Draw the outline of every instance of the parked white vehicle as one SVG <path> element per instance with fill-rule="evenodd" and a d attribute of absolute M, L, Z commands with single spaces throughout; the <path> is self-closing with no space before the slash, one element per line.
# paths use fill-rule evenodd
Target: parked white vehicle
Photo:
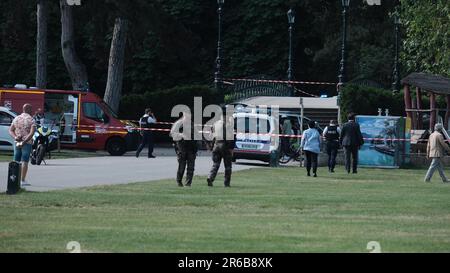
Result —
<path fill-rule="evenodd" d="M 10 126 L 13 120 L 17 115 L 18 114 L 5 107 L 0 107 L 0 150 L 9 151 L 13 151 L 14 149 L 14 139 L 10 136 L 9 131 Z"/>
<path fill-rule="evenodd" d="M 270 160 L 271 153 L 277 150 L 279 145 L 279 138 L 269 135 L 272 134 L 278 134 L 278 127 L 277 120 L 273 117 L 267 114 L 245 113 L 234 113 L 235 125 L 237 128 L 236 141 L 233 159 L 248 159 L 259 160 L 269 162 Z"/>
<path fill-rule="evenodd" d="M 234 115 L 236 131 L 236 141 L 233 158 L 235 160 L 239 159 L 256 160 L 267 162 L 271 162 L 271 160 L 277 160 L 274 153 L 279 153 L 281 148 L 281 138 L 277 135 L 282 133 L 280 123 L 288 119 L 292 126 L 292 132 L 288 134 L 301 135 L 304 130 L 308 129 L 309 118 L 303 117 L 297 113 L 289 111 L 279 111 L 276 116 L 266 112 L 258 112 L 258 109 L 252 107 L 244 108 L 241 107 Z M 294 140 L 300 143 L 300 138 L 294 138 Z M 318 126 L 319 131 L 321 134 L 323 130 Z"/>

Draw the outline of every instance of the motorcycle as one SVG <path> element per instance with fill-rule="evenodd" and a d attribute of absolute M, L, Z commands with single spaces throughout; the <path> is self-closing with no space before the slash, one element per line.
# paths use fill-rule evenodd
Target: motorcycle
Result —
<path fill-rule="evenodd" d="M 50 128 L 46 126 L 38 126 L 38 127 L 33 137 L 33 141 L 31 157 L 31 165 L 40 165 L 43 160 L 46 165 L 44 158 L 47 153 L 49 158 L 51 158 L 51 151 L 57 149 L 58 135 L 58 130 L 53 130 L 53 126 Z"/>

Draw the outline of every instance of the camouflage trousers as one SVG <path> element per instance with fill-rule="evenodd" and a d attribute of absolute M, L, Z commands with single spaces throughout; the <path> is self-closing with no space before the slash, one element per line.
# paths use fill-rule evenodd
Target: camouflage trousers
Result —
<path fill-rule="evenodd" d="M 215 180 L 216 176 L 221 164 L 222 158 L 223 160 L 225 169 L 224 180 L 224 184 L 229 186 L 231 181 L 232 167 L 232 156 L 233 158 L 232 152 L 228 147 L 225 142 L 220 142 L 220 141 L 215 143 L 212 153 L 213 166 L 212 167 L 208 177 L 208 180 L 212 182 Z"/>
<path fill-rule="evenodd" d="M 184 175 L 185 169 L 186 171 L 186 185 L 191 185 L 194 173 L 196 156 L 196 151 L 191 150 L 187 149 L 182 149 L 177 151 L 178 168 L 177 172 L 177 176 L 176 180 L 178 184 L 182 184 L 182 180 Z"/>

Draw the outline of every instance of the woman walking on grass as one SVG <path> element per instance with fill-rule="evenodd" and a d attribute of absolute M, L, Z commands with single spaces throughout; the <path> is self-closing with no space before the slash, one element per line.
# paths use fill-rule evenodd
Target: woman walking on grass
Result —
<path fill-rule="evenodd" d="M 321 136 L 319 132 L 316 127 L 316 123 L 314 121 L 310 121 L 308 125 L 310 128 L 303 132 L 301 143 L 301 147 L 304 152 L 306 156 L 306 163 L 307 175 L 311 177 L 311 167 L 313 170 L 313 176 L 317 178 L 318 156 L 320 152 L 321 140 Z"/>

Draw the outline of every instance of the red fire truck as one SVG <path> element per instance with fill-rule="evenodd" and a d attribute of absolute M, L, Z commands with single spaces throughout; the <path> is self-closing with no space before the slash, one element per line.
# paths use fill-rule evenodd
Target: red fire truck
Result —
<path fill-rule="evenodd" d="M 26 88 L 26 86 L 19 85 L 14 88 L 0 88 L 0 105 L 12 110 L 13 112 L 22 113 L 22 106 L 26 103 L 33 105 L 33 112 L 40 108 L 43 110 L 45 123 L 59 131 L 60 137 L 61 147 L 66 148 L 70 148 L 96 150 L 107 150 L 111 155 L 118 156 L 123 155 L 126 151 L 135 149 L 139 140 L 139 133 L 135 124 L 124 120 L 119 120 L 116 115 L 104 101 L 98 96 L 92 92 L 78 91 L 55 90 Z"/>

